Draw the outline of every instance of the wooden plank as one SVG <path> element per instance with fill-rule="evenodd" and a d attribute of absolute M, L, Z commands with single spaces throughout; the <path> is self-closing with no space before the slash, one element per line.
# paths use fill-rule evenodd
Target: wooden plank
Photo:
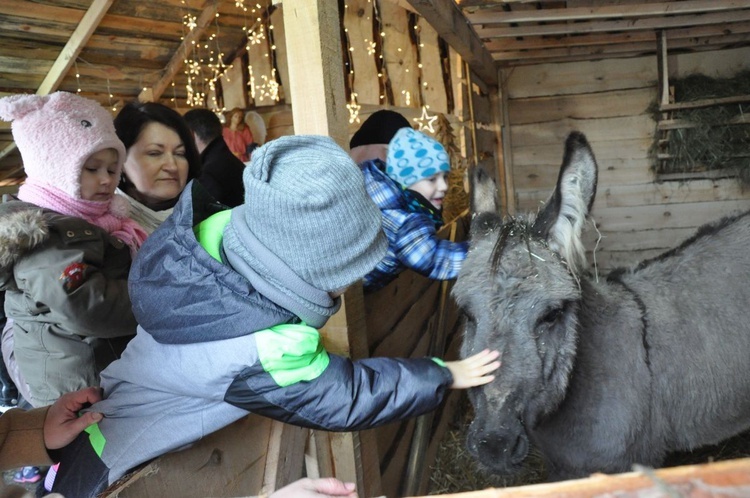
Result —
<path fill-rule="evenodd" d="M 532 22 L 539 23 L 566 23 L 572 21 L 585 21 L 598 19 L 621 18 L 625 19 L 630 18 L 671 16 L 679 14 L 703 14 L 709 12 L 723 12 L 747 8 L 747 3 L 741 0 L 687 0 L 680 2 L 643 3 L 631 5 L 607 5 L 584 7 L 549 8 L 534 10 L 516 10 L 506 11 L 482 9 L 474 12 L 467 12 L 466 16 L 471 23 L 487 25 Z"/>
<path fill-rule="evenodd" d="M 682 227 L 680 228 L 644 229 L 635 229 L 621 232 L 597 231 L 591 228 L 585 231 L 582 237 L 586 249 L 591 252 L 596 248 L 600 251 L 613 252 L 655 250 L 663 251 L 676 246 L 693 235 L 699 227 Z"/>
<path fill-rule="evenodd" d="M 744 496 L 750 487 L 750 458 L 670 468 L 655 470 L 638 466 L 636 471 L 614 475 L 596 474 L 588 478 L 549 483 L 453 494 L 439 495 L 445 498 L 589 498 L 607 496 L 616 496 L 620 498 L 636 498 L 650 496 L 679 496 L 683 498 L 698 498 L 708 496 Z"/>
<path fill-rule="evenodd" d="M 649 108 L 656 98 L 654 86 L 650 85 L 645 87 L 605 91 L 586 94 L 542 96 L 509 100 L 509 121 L 514 125 L 554 122 L 565 118 L 577 120 L 595 118 L 626 116 L 637 114 L 650 115 Z"/>
<path fill-rule="evenodd" d="M 436 29 L 438 35 L 454 48 L 476 73 L 487 86 L 498 86 L 497 68 L 489 53 L 484 47 L 482 42 L 466 18 L 459 9 L 455 2 L 451 0 L 408 0 L 409 4 Z"/>
<path fill-rule="evenodd" d="M 369 346 L 372 354 L 373 348 L 377 346 L 403 318 L 411 308 L 428 289 L 433 282 L 413 271 L 404 271 L 393 281 L 386 286 L 373 292 L 366 294 L 365 299 L 365 305 Z M 390 310 L 387 314 L 377 312 L 384 309 Z"/>
<path fill-rule="evenodd" d="M 36 91 L 36 95 L 46 95 L 57 89 L 65 75 L 73 64 L 81 50 L 111 5 L 113 0 L 94 0 L 89 8 L 83 16 L 64 47 Z M 17 148 L 15 142 L 0 150 L 0 161 Z"/>
<path fill-rule="evenodd" d="M 483 39 L 488 38 L 548 36 L 571 34 L 632 31 L 643 30 L 653 30 L 726 23 L 750 20 L 750 11 L 740 10 L 732 12 L 725 12 L 694 15 L 680 15 L 629 20 L 605 21 L 594 21 L 582 23 L 568 24 L 551 24 L 493 28 L 480 28 L 476 30 L 479 37 Z"/>
<path fill-rule="evenodd" d="M 112 4 L 112 0 L 94 0 L 89 8 L 83 16 L 56 60 L 43 81 L 36 91 L 36 95 L 46 95 L 57 89 L 62 79 L 72 66 L 81 50 L 95 30 Z"/>
<path fill-rule="evenodd" d="M 287 41 L 290 89 L 293 101 L 303 102 L 306 104 L 292 107 L 296 134 L 316 134 L 332 136 L 343 148 L 348 144 L 346 99 L 344 89 L 343 71 L 341 69 L 342 58 L 337 7 L 335 3 L 319 1 L 307 2 L 300 0 L 286 0 L 283 4 L 285 30 Z"/>
<path fill-rule="evenodd" d="M 315 134 L 332 136 L 343 147 L 348 140 L 343 73 L 341 69 L 342 56 L 339 35 L 338 4 L 323 0 L 285 0 L 283 17 L 287 43 L 291 100 L 306 103 L 292 108 L 296 134 Z M 381 487 L 376 443 L 370 440 L 368 445 L 361 445 L 359 433 L 334 433 L 315 431 L 316 444 L 318 448 L 322 470 L 345 481 L 356 482 L 358 491 L 366 496 L 380 495 Z M 329 351 L 342 353 L 358 358 L 367 357 L 367 341 L 361 285 L 355 285 L 342 296 L 342 309 L 330 319 L 321 332 L 325 346 Z"/>
<path fill-rule="evenodd" d="M 409 23 L 408 12 L 399 6 L 395 5 L 388 1 L 381 1 L 379 5 L 380 13 L 380 18 L 383 24 L 383 57 L 388 79 L 393 90 L 394 105 L 401 107 L 418 107 L 422 105 L 416 60 L 416 48 L 412 42 L 410 34 L 411 28 Z"/>
<path fill-rule="evenodd" d="M 224 103 L 224 110 L 230 110 L 236 108 L 244 109 L 248 106 L 247 97 L 246 84 L 244 79 L 245 75 L 244 65 L 241 58 L 236 58 L 224 72 L 219 79 L 221 86 Z"/>
<path fill-rule="evenodd" d="M 377 105 L 381 104 L 378 72 L 375 58 L 379 55 L 375 47 L 375 38 L 373 30 L 373 4 L 371 0 L 350 0 L 345 3 L 344 24 L 347 33 L 349 44 L 352 49 L 350 55 L 353 62 L 353 82 L 352 91 L 357 94 L 357 101 L 360 105 L 365 104 Z"/>
<path fill-rule="evenodd" d="M 377 357 L 383 356 L 390 357 L 410 357 L 419 344 L 422 336 L 434 326 L 434 322 L 437 318 L 435 311 L 438 305 L 439 282 L 433 282 L 423 297 L 412 306 L 407 313 L 382 341 L 376 344 L 372 351 L 372 356 Z"/>
<path fill-rule="evenodd" d="M 737 179 L 720 179 L 712 180 L 672 181 L 637 185 L 612 185 L 603 189 L 604 197 L 607 207 L 618 207 L 665 204 L 678 204 L 688 202 L 706 202 L 748 199 L 750 195 Z"/>
<path fill-rule="evenodd" d="M 695 227 L 750 208 L 750 199 L 709 202 L 693 202 L 660 206 L 662 205 L 633 206 L 610 208 L 595 203 L 593 212 L 600 230 L 611 231 L 618 231 L 638 229 L 685 228 Z"/>
<path fill-rule="evenodd" d="M 443 63 L 440 53 L 438 34 L 434 29 L 425 19 L 420 17 L 417 24 L 419 36 L 418 37 L 419 45 L 417 49 L 420 55 L 421 73 L 421 92 L 424 99 L 423 103 L 429 107 L 431 113 L 448 113 L 447 95 L 445 83 Z"/>
<path fill-rule="evenodd" d="M 750 57 L 748 57 L 750 50 L 746 47 L 732 49 L 728 48 L 720 51 L 715 51 L 700 53 L 688 53 L 671 55 L 670 65 L 673 69 L 670 75 L 671 78 L 697 73 L 714 78 L 725 78 L 735 76 L 738 72 L 750 69 Z M 679 68 L 678 72 L 675 68 Z"/>
<path fill-rule="evenodd" d="M 281 97 L 286 104 L 292 104 L 292 97 L 289 88 L 289 71 L 287 57 L 286 39 L 283 18 L 283 8 L 275 8 L 271 14 L 270 19 L 273 30 L 268 30 L 273 33 L 274 53 L 274 58 L 278 72 L 278 77 L 281 87 L 280 89 Z"/>
<path fill-rule="evenodd" d="M 536 37 L 519 40 L 505 38 L 501 39 L 487 40 L 484 46 L 491 52 L 503 51 L 536 50 L 569 47 L 588 47 L 612 44 L 643 42 L 652 42 L 656 40 L 655 33 L 651 31 L 636 32 L 592 34 L 579 34 L 574 36 L 552 37 L 548 38 Z M 683 40 L 704 40 L 731 35 L 746 34 L 750 31 L 750 23 L 737 22 L 728 24 L 700 26 L 692 26 L 688 28 L 676 28 L 664 30 L 670 43 Z"/>
<path fill-rule="evenodd" d="M 650 115 L 641 115 L 621 116 L 583 120 L 564 118 L 553 123 L 531 124 L 512 126 L 511 133 L 512 144 L 516 147 L 549 144 L 564 144 L 566 138 L 571 131 L 576 130 L 583 132 L 591 143 L 608 140 L 615 136 L 620 140 L 636 139 L 646 137 L 653 137 L 654 122 Z M 593 150 L 596 156 L 596 149 Z"/>
<path fill-rule="evenodd" d="M 276 83 L 276 79 L 273 71 L 271 47 L 270 42 L 268 38 L 266 26 L 262 23 L 257 23 L 249 34 L 251 39 L 247 43 L 247 52 L 249 61 L 249 65 L 252 69 L 252 76 L 248 75 L 248 84 L 250 88 L 250 97 L 253 101 L 256 107 L 260 107 L 276 105 L 277 101 L 273 97 L 272 89 Z M 252 38 L 256 39 L 257 43 L 253 43 Z"/>
<path fill-rule="evenodd" d="M 635 88 L 652 87 L 657 78 L 656 68 L 652 57 L 636 57 L 638 58 L 606 60 L 587 63 L 570 62 L 566 63 L 516 67 L 509 75 L 508 82 L 509 99 L 529 97 L 574 94 L 581 94 Z"/>
<path fill-rule="evenodd" d="M 261 416 L 250 415 L 198 441 L 188 449 L 166 454 L 143 467 L 120 482 L 115 489 L 109 489 L 103 496 L 127 498 L 154 498 L 167 496 L 198 497 L 208 496 L 221 497 L 243 496 L 260 494 L 265 468 L 265 458 L 269 448 L 272 420 Z"/>

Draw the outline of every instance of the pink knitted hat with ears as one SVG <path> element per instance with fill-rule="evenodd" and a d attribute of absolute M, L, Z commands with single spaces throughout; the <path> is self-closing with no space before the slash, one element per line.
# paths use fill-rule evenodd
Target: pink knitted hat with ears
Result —
<path fill-rule="evenodd" d="M 0 99 L 0 118 L 6 121 L 12 121 L 11 127 L 14 140 L 21 154 L 26 175 L 37 182 L 59 189 L 76 199 L 80 199 L 80 179 L 82 166 L 89 156 L 104 149 L 111 148 L 118 152 L 118 179 L 126 156 L 125 147 L 116 135 L 112 115 L 97 102 L 66 92 L 56 92 L 46 96 L 29 95 L 14 95 Z"/>

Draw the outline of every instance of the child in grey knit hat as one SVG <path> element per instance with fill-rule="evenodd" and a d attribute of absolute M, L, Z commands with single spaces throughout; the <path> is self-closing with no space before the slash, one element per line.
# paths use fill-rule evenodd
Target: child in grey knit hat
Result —
<path fill-rule="evenodd" d="M 121 358 L 101 374 L 105 399 L 91 408 L 105 416 L 94 431 L 96 438 L 80 437 L 65 450 L 54 490 L 66 496 L 91 497 L 140 463 L 189 444 L 251 412 L 299 426 L 336 431 L 360 430 L 415 416 L 437 408 L 448 388 L 463 389 L 491 382 L 499 365 L 497 352 L 485 351 L 461 361 L 447 362 L 432 358 L 411 359 L 373 358 L 354 361 L 326 352 L 317 331 L 340 306 L 340 292 L 359 280 L 384 256 L 387 242 L 381 228 L 381 213 L 366 193 L 361 172 L 349 156 L 330 138 L 318 136 L 292 136 L 276 139 L 257 149 L 244 173 L 245 203 L 228 211 L 211 201 L 196 182 L 184 192 L 171 217 L 146 240 L 130 274 L 130 291 L 139 330 Z"/>

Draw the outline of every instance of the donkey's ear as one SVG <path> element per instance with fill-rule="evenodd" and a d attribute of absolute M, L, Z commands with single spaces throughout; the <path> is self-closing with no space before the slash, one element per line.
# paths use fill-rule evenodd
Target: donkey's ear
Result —
<path fill-rule="evenodd" d="M 500 226 L 502 223 L 499 213 L 496 195 L 497 190 L 496 185 L 492 178 L 480 167 L 473 167 L 469 174 L 471 207 L 472 217 L 470 232 L 473 237 L 486 233 Z"/>
<path fill-rule="evenodd" d="M 565 152 L 555 191 L 538 216 L 532 229 L 534 234 L 547 240 L 551 248 L 559 252 L 574 269 L 585 261 L 584 251 L 580 238 L 582 230 L 595 198 L 598 172 L 595 158 L 588 142 L 581 132 L 571 132 L 566 141 Z"/>

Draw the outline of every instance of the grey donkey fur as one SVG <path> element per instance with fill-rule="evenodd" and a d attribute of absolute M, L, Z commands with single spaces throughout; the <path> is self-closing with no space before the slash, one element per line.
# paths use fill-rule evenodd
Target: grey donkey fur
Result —
<path fill-rule="evenodd" d="M 584 135 L 574 132 L 567 138 L 565 155 L 554 194 L 538 215 L 502 220 L 496 213 L 492 180 L 478 176 L 474 186 L 471 248 L 452 293 L 467 316 L 462 355 L 466 357 L 488 347 L 501 351 L 502 365 L 493 382 L 469 393 L 476 414 L 466 439 L 470 451 L 482 464 L 500 474 L 518 469 L 532 444 L 541 450 L 550 480 L 566 479 L 601 472 L 613 473 L 630 470 L 634 463 L 657 467 L 669 452 L 713 444 L 750 428 L 750 211 L 701 228 L 694 237 L 662 255 L 629 269 L 615 271 L 601 282 L 586 273 L 580 235 L 596 193 L 597 165 Z"/>

